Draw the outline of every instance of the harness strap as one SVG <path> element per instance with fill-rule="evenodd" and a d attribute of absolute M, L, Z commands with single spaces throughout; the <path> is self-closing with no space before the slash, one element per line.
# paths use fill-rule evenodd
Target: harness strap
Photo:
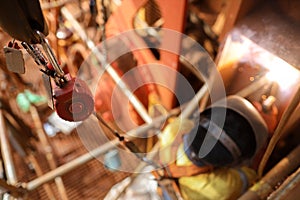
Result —
<path fill-rule="evenodd" d="M 164 168 L 164 169 L 166 173 L 164 173 L 166 178 L 179 178 L 184 177 L 193 176 L 204 173 L 210 172 L 212 169 L 212 167 L 210 166 L 206 166 L 200 167 L 195 165 L 185 166 L 179 166 L 174 163 L 171 163 L 171 164 Z"/>
<path fill-rule="evenodd" d="M 160 179 L 165 178 L 174 179 L 182 177 L 191 176 L 197 175 L 202 173 L 206 173 L 212 170 L 212 166 L 198 166 L 193 164 L 185 166 L 176 165 L 178 149 L 182 143 L 182 139 L 183 135 L 191 129 L 194 125 L 191 121 L 187 120 L 181 121 L 175 121 L 169 125 L 165 130 L 169 132 L 164 132 L 165 136 L 168 136 L 170 141 L 168 145 L 164 145 L 160 152 L 160 160 L 163 164 L 162 165 L 162 169 L 158 170 L 153 173 L 156 178 Z"/>
<path fill-rule="evenodd" d="M 209 132 L 216 140 L 220 141 L 231 154 L 235 160 L 239 160 L 237 159 L 242 155 L 241 151 L 239 147 L 233 139 L 231 139 L 229 135 L 222 129 L 216 124 L 212 121 L 205 118 L 202 118 L 200 122 L 200 125 L 208 130 L 208 134 Z"/>
<path fill-rule="evenodd" d="M 211 166 L 206 166 L 200 167 L 195 165 L 185 166 L 179 166 L 175 164 L 177 163 L 172 163 L 167 166 L 161 169 L 162 170 L 153 171 L 153 175 L 158 179 L 162 179 L 166 178 L 171 179 L 175 179 L 183 177 L 193 176 L 212 171 L 213 167 Z"/>

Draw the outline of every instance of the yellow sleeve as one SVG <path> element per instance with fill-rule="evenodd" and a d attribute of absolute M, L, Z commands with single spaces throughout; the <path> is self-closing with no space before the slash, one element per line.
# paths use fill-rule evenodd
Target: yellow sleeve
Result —
<path fill-rule="evenodd" d="M 245 186 L 248 187 L 255 181 L 256 177 L 255 171 L 247 167 L 243 167 L 239 169 L 231 168 L 222 168 L 216 169 L 210 173 L 206 173 L 195 176 L 189 177 L 183 177 L 179 179 L 179 185 L 182 195 L 185 200 L 226 200 L 237 199 L 242 193 Z M 184 153 L 183 146 L 181 145 L 178 150 L 177 156 L 177 160 L 176 164 L 182 166 L 186 166 L 191 165 L 191 162 Z M 244 177 L 248 180 L 243 180 L 241 173 L 245 175 Z"/>

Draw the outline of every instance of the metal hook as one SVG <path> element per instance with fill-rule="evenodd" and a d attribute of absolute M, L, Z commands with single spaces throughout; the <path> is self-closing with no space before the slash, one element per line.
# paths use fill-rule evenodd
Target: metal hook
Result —
<path fill-rule="evenodd" d="M 45 39 L 45 35 L 39 31 L 36 31 L 36 32 L 39 36 L 41 40 L 41 44 L 48 58 L 59 78 L 63 78 L 65 74 L 59 65 L 57 60 L 46 38 Z"/>

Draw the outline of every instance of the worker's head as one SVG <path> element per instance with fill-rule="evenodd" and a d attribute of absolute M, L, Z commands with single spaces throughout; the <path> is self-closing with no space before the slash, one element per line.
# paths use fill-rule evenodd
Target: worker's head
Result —
<path fill-rule="evenodd" d="M 264 121 L 252 104 L 245 99 L 237 96 L 231 96 L 227 98 L 227 104 L 217 102 L 200 114 L 198 126 L 193 129 L 190 133 L 184 136 L 184 145 L 186 154 L 193 163 L 199 166 L 205 165 L 220 166 L 231 166 L 243 163 L 245 161 L 249 160 L 265 145 L 267 138 L 267 127 Z M 223 112 L 225 115 L 225 122 L 224 119 L 224 114 L 222 117 Z"/>

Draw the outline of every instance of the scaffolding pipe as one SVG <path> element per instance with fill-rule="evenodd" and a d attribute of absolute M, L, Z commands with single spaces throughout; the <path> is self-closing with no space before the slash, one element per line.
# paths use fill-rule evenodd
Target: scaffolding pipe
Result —
<path fill-rule="evenodd" d="M 57 0 L 55 1 L 45 2 L 41 2 L 41 6 L 42 10 L 46 10 L 58 8 L 63 6 L 68 3 L 75 2 L 78 0 Z"/>
<path fill-rule="evenodd" d="M 30 112 L 34 123 L 37 135 L 42 145 L 45 152 L 46 159 L 49 165 L 51 170 L 55 169 L 57 167 L 56 164 L 52 150 L 52 148 L 48 140 L 45 132 L 43 128 L 42 123 L 40 119 L 39 115 L 36 108 L 33 106 L 30 107 Z M 68 200 L 67 194 L 63 181 L 61 177 L 56 177 L 54 181 L 58 189 L 58 191 L 62 200 Z M 36 166 L 38 166 L 38 164 L 36 161 Z"/>
<path fill-rule="evenodd" d="M 43 172 L 35 157 L 31 154 L 28 155 L 28 160 L 32 165 L 37 176 L 42 176 L 43 174 Z M 49 200 L 56 200 L 54 193 L 49 183 L 45 183 L 44 185 L 43 183 L 43 189 L 45 190 L 47 197 L 48 195 Z"/>
<path fill-rule="evenodd" d="M 276 185 L 277 187 L 278 183 L 280 183 L 290 174 L 296 169 L 299 167 L 300 163 L 300 146 L 298 146 L 291 152 L 290 152 L 288 156 L 284 158 L 273 167 L 264 177 L 260 179 L 260 181 L 255 184 L 243 195 L 238 199 L 240 200 L 262 200 L 267 198 L 273 191 Z"/>
<path fill-rule="evenodd" d="M 10 194 L 14 197 L 23 197 L 25 196 L 27 191 L 23 188 L 21 188 L 8 184 L 4 179 L 0 179 L 0 183 L 1 191 L 2 194 L 7 192 L 8 193 Z"/>
<path fill-rule="evenodd" d="M 30 191 L 34 190 L 35 189 L 41 185 L 50 181 L 56 178 L 57 177 L 61 176 L 70 171 L 90 161 L 96 157 L 101 155 L 105 153 L 109 150 L 113 148 L 115 148 L 115 146 L 119 144 L 119 140 L 117 138 L 113 140 L 81 156 L 47 173 L 27 183 L 24 183 L 23 187 Z"/>
<path fill-rule="evenodd" d="M 17 178 L 14 165 L 10 146 L 9 144 L 8 135 L 6 127 L 3 112 L 1 108 L 0 111 L 0 139 L 2 158 L 4 163 L 5 169 L 5 173 L 7 177 L 7 180 L 8 184 L 15 185 L 17 184 Z"/>
<path fill-rule="evenodd" d="M 286 199 L 288 195 L 294 191 L 296 187 L 299 187 L 300 183 L 300 166 L 297 171 L 287 178 L 284 182 L 276 191 L 272 193 L 268 199 L 269 200 L 282 200 Z"/>
<path fill-rule="evenodd" d="M 199 102 L 203 96 L 204 96 L 207 91 L 208 90 L 207 85 L 203 85 L 201 89 L 198 91 L 194 97 L 189 103 L 186 107 L 182 112 L 180 116 L 180 118 L 186 119 L 187 118 L 197 109 Z"/>
<path fill-rule="evenodd" d="M 117 138 L 113 140 L 112 140 L 93 150 L 61 166 L 60 166 L 53 170 L 27 183 L 23 183 L 23 187 L 30 191 L 35 189 L 41 185 L 50 181 L 82 165 L 103 154 L 104 154 L 111 149 L 115 148 L 116 146 L 120 144 L 120 142 Z M 127 132 L 126 136 L 125 136 L 127 140 L 133 139 L 137 136 L 144 134 L 147 131 L 153 128 L 157 128 L 167 119 L 171 116 L 179 113 L 179 109 L 174 109 L 166 116 L 161 116 L 157 118 L 154 119 L 152 123 L 142 125 L 128 132 Z M 152 157 L 154 153 L 150 153 L 150 157 Z"/>

